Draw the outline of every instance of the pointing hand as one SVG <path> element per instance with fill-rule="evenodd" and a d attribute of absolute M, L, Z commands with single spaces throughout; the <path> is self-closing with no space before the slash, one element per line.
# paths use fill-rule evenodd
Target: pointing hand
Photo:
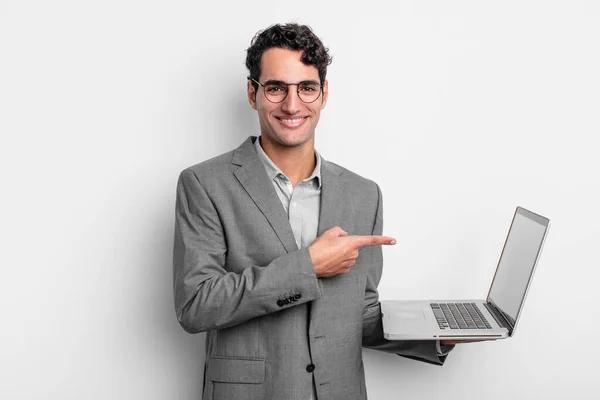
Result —
<path fill-rule="evenodd" d="M 394 245 L 397 241 L 392 237 L 370 235 L 364 236 L 350 236 L 339 227 L 336 226 L 326 231 L 320 236 L 309 246 L 310 255 L 313 262 L 317 278 L 330 277 L 349 272 L 350 268 L 354 265 L 359 253 L 359 249 L 366 246 L 387 245 Z"/>

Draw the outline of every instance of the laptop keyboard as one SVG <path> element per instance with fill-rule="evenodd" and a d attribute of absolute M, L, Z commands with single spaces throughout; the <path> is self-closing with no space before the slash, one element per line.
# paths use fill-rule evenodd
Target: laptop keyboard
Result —
<path fill-rule="evenodd" d="M 491 329 L 491 326 L 488 322 L 475 303 L 432 303 L 430 304 L 440 329 L 444 329 L 448 328 L 453 329 Z"/>

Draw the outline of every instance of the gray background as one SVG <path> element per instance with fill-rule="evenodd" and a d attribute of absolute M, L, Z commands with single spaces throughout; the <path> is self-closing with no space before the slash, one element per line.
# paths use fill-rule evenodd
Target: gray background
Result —
<path fill-rule="evenodd" d="M 600 320 L 587 318 L 590 304 L 597 303 L 599 220 L 598 146 L 600 97 L 600 8 L 594 1 L 444 1 L 292 2 L 106 1 L 4 1 L 0 2 L 0 177 L 3 189 L 0 198 L 0 316 L 0 398 L 9 399 L 199 399 L 204 347 L 202 335 L 189 336 L 177 325 L 172 305 L 171 262 L 175 187 L 178 174 L 185 167 L 233 148 L 259 129 L 256 117 L 245 100 L 245 51 L 254 32 L 274 22 L 290 20 L 310 24 L 330 48 L 335 60 L 329 69 L 330 97 L 317 132 L 317 149 L 326 157 L 380 183 L 385 198 L 385 234 L 397 237 L 397 246 L 384 249 L 385 269 L 380 289 L 382 298 L 485 297 L 515 206 L 520 205 L 551 218 L 552 225 L 516 336 L 510 340 L 460 346 L 441 368 L 364 350 L 368 389 L 371 399 L 422 398 L 443 399 L 593 398 L 596 386 L 591 382 L 599 355 Z"/>

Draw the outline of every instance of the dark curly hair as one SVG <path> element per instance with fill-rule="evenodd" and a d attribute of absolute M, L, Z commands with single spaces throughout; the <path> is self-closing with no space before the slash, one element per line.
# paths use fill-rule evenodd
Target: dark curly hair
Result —
<path fill-rule="evenodd" d="M 322 42 L 313 32 L 309 26 L 292 23 L 285 24 L 276 24 L 272 25 L 266 29 L 258 32 L 251 41 L 251 46 L 247 49 L 246 66 L 250 73 L 248 79 L 254 79 L 258 81 L 261 73 L 261 59 L 263 52 L 271 48 L 283 48 L 293 50 L 300 50 L 303 52 L 301 60 L 305 65 L 313 65 L 318 69 L 321 85 L 325 80 L 328 66 L 332 60 Z M 257 89 L 257 84 L 252 82 L 253 86 Z"/>

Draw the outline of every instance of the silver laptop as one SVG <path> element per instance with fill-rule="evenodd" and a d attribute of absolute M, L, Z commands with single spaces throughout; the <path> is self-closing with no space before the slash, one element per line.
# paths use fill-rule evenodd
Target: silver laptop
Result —
<path fill-rule="evenodd" d="M 422 300 L 418 301 L 382 300 L 381 305 L 384 335 L 387 340 L 498 339 L 510 337 L 514 334 L 525 300 L 549 227 L 549 219 L 517 206 L 486 300 Z"/>

